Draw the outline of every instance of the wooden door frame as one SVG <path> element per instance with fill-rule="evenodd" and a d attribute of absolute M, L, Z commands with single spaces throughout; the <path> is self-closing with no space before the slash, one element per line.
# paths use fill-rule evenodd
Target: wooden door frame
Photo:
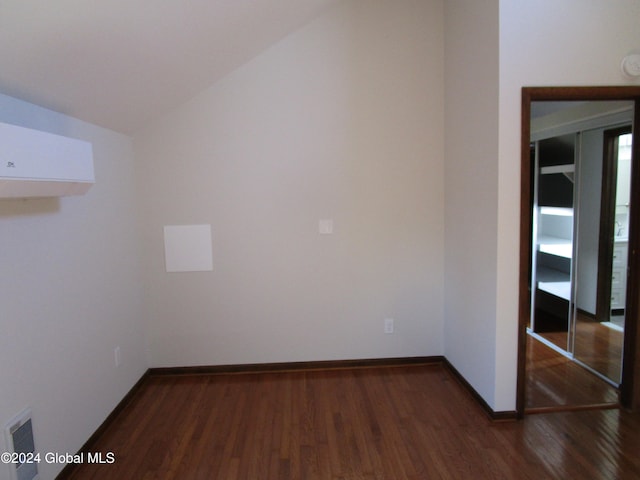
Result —
<path fill-rule="evenodd" d="M 632 126 L 611 128 L 604 131 L 603 159 L 599 237 L 596 312 L 596 320 L 600 322 L 609 320 L 611 313 L 611 275 L 613 263 L 615 212 L 616 208 L 617 158 L 617 139 L 620 135 L 632 133 Z"/>
<path fill-rule="evenodd" d="M 624 346 L 622 381 L 620 387 L 620 401 L 623 407 L 640 411 L 640 354 L 640 338 L 638 334 L 638 325 L 640 313 L 640 86 L 601 86 L 599 87 L 523 87 L 521 99 L 521 183 L 520 228 L 518 361 L 517 373 L 516 411 L 519 418 L 523 418 L 525 411 L 526 359 L 527 327 L 530 321 L 531 290 L 530 279 L 530 267 L 532 251 L 531 222 L 532 179 L 530 153 L 530 127 L 531 101 L 556 101 L 629 100 L 634 101 L 634 123 L 632 146 L 632 169 L 629 235 L 629 272 L 627 288 Z"/>

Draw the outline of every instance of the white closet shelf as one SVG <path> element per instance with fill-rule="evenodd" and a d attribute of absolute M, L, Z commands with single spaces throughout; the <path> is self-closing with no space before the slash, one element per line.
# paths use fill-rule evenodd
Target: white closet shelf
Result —
<path fill-rule="evenodd" d="M 538 236 L 538 251 L 566 258 L 572 258 L 572 243 L 570 239 L 544 235 Z"/>
<path fill-rule="evenodd" d="M 544 175 L 545 174 L 554 174 L 561 173 L 559 174 L 574 173 L 575 171 L 575 164 L 564 164 L 562 165 L 558 165 L 542 167 L 540 169 L 540 173 Z"/>
<path fill-rule="evenodd" d="M 569 217 L 573 217 L 573 209 L 566 207 L 562 207 L 540 206 L 540 214 L 545 215 L 558 216 Z"/>
<path fill-rule="evenodd" d="M 539 289 L 563 299 L 570 300 L 571 296 L 571 281 L 566 281 L 564 282 L 539 282 L 538 287 Z"/>

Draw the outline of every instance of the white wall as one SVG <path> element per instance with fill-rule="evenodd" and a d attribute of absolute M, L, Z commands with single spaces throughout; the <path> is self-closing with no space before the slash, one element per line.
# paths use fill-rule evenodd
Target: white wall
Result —
<path fill-rule="evenodd" d="M 482 2 L 467 0 L 445 1 L 445 34 L 446 122 L 445 218 L 446 232 L 445 294 L 445 355 L 495 411 L 506 411 L 515 409 L 517 351 L 520 172 L 520 94 L 522 86 L 625 84 L 634 83 L 623 76 L 619 68 L 622 58 L 631 51 L 640 49 L 640 31 L 637 27 L 640 5 L 636 0 L 614 2 L 596 0 L 586 3 L 580 0 L 547 0 L 532 2 L 521 0 Z"/>
<path fill-rule="evenodd" d="M 517 351 L 518 278 L 520 175 L 520 103 L 522 86 L 564 85 L 627 85 L 640 83 L 625 78 L 620 69 L 621 60 L 628 52 L 640 49 L 640 30 L 637 23 L 640 18 L 640 3 L 636 0 L 620 0 L 613 2 L 606 0 L 541 0 L 534 2 L 523 0 L 501 0 L 500 5 L 500 102 L 498 197 L 498 242 L 497 295 L 496 362 L 495 406 L 496 410 L 509 410 L 515 406 L 516 363 Z"/>
<path fill-rule="evenodd" d="M 285 39 L 135 137 L 136 162 L 142 179 L 139 200 L 142 209 L 149 362 L 154 366 L 199 365 L 433 355 L 443 354 L 443 22 L 442 1 L 347 1 Z M 212 272 L 164 273 L 163 225 L 212 224 L 214 268 Z M 333 218 L 335 233 L 325 236 L 318 235 L 318 219 Z M 383 334 L 383 318 L 395 318 L 396 331 L 392 336 Z"/>
<path fill-rule="evenodd" d="M 132 146 L 129 138 L 0 94 L 0 121 L 86 140 L 93 143 L 97 184 L 84 196 L 55 199 L 0 199 L 0 339 L 0 424 L 3 428 L 10 419 L 26 407 L 32 407 L 36 447 L 39 452 L 76 452 L 146 370 L 141 318 L 140 283 L 135 214 Z M 44 462 L 39 465 L 42 479 L 53 479 L 63 466 Z M 122 365 L 115 368 L 114 346 L 121 346 Z M 9 478 L 8 466 L 1 465 L 0 478 Z M 3 434 L 0 439 L 1 451 L 6 450 Z"/>
<path fill-rule="evenodd" d="M 445 139 L 445 223 L 446 227 L 445 274 L 445 356 L 490 406 L 494 405 L 496 317 L 496 278 L 498 141 L 498 1 L 480 2 L 473 0 L 446 0 L 445 5 Z"/>
<path fill-rule="evenodd" d="M 446 0 L 389 2 L 349 0 L 292 35 L 135 137 L 136 172 L 129 138 L 0 95 L 0 120 L 93 141 L 98 182 L 86 196 L 51 200 L 0 200 L 0 322 L 5 332 L 0 338 L 0 420 L 2 424 L 27 405 L 33 407 L 37 446 L 40 451 L 76 451 L 145 370 L 141 316 L 145 316 L 146 346 L 151 366 L 161 366 L 315 360 L 444 354 L 493 408 L 499 411 L 515 408 L 519 237 L 520 88 L 524 85 L 631 84 L 619 71 L 621 57 L 640 46 L 640 4 L 635 0 L 583 0 L 499 1 Z M 210 223 L 213 229 L 214 272 L 171 274 L 164 273 L 162 225 Z M 317 221 L 333 217 L 335 234 L 318 236 Z M 382 334 L 383 318 L 396 318 L 396 334 Z M 114 368 L 113 347 L 121 346 L 124 365 Z M 43 478 L 52 478 L 62 466 L 42 465 Z"/>

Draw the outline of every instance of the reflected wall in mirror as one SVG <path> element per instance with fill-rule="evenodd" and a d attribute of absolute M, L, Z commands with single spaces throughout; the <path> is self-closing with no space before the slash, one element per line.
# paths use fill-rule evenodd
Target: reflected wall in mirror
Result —
<path fill-rule="evenodd" d="M 636 303 L 627 301 L 628 274 L 631 261 L 629 246 L 630 236 L 637 237 L 629 215 L 640 205 L 633 205 L 632 167 L 635 150 L 633 127 L 638 115 L 636 103 L 640 97 L 640 87 L 595 87 L 559 88 L 523 88 L 523 136 L 522 157 L 523 173 L 520 305 L 521 327 L 518 390 L 518 412 L 523 415 L 525 407 L 525 350 L 531 341 L 540 342 L 560 353 L 571 362 L 615 388 L 632 387 L 633 371 L 628 367 L 629 377 L 623 374 L 625 344 L 632 345 L 634 354 L 637 341 L 635 318 L 629 319 L 629 302 L 637 312 Z M 625 331 L 630 324 L 633 328 L 625 339 Z"/>

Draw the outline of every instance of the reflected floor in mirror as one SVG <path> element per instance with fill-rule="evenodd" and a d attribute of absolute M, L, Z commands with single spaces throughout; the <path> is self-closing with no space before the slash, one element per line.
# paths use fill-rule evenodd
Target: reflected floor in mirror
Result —
<path fill-rule="evenodd" d="M 612 317 L 610 322 L 599 323 L 578 312 L 574 340 L 574 357 L 613 381 L 619 384 L 622 365 L 622 357 L 624 337 L 623 328 L 624 317 Z M 549 331 L 538 333 L 542 338 L 567 351 L 568 332 L 564 331 Z"/>
<path fill-rule="evenodd" d="M 618 390 L 608 383 L 571 360 L 529 335 L 527 335 L 526 393 L 525 412 L 530 413 L 545 412 L 551 410 L 566 410 L 586 408 L 615 408 L 618 404 Z"/>
<path fill-rule="evenodd" d="M 578 314 L 575 338 L 575 357 L 615 382 L 620 384 L 624 335 L 623 330 L 611 322 L 600 323 Z"/>

